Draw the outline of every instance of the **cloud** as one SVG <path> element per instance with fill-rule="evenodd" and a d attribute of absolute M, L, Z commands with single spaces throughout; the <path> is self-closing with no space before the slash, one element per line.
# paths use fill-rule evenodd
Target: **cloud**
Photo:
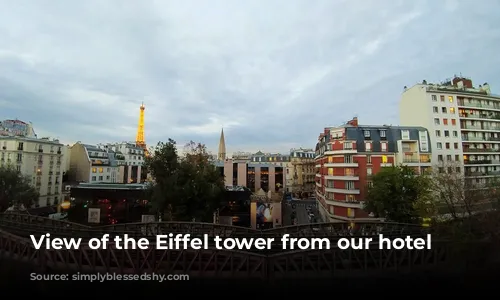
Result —
<path fill-rule="evenodd" d="M 479 82 L 488 81 L 493 89 L 500 85 L 498 68 L 491 67 L 500 64 L 496 50 L 500 45 L 500 21 L 494 13 L 500 9 L 500 3 L 490 1 L 487 8 L 471 5 L 466 1 L 404 1 L 258 0 L 245 2 L 225 0 L 201 1 L 192 0 L 174 1 L 57 1 L 42 0 L 9 2 L 0 13 L 0 118 L 16 118 L 33 122 L 36 131 L 70 142 L 80 141 L 92 143 L 135 139 L 140 104 L 145 103 L 146 139 L 150 145 L 170 137 L 182 143 L 191 140 L 200 141 L 216 152 L 221 128 L 225 127 L 227 151 L 287 151 L 291 147 L 314 147 L 318 135 L 325 126 L 337 125 L 355 115 L 365 124 L 398 123 L 397 106 L 402 88 L 423 80 L 437 81 L 461 72 Z"/>

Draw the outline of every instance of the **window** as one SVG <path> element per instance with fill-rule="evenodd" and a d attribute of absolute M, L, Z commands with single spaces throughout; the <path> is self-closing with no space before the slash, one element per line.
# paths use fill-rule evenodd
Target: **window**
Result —
<path fill-rule="evenodd" d="M 439 118 L 435 118 L 434 121 L 435 125 L 440 125 L 440 121 Z"/>
<path fill-rule="evenodd" d="M 446 107 L 442 107 L 441 109 L 443 114 L 444 112 L 446 115 L 447 111 L 447 108 Z"/>
<path fill-rule="evenodd" d="M 372 173 L 372 168 L 367 168 L 367 175 L 370 176 L 374 173 Z"/>
<path fill-rule="evenodd" d="M 99 168 L 99 173 L 103 173 L 103 168 L 101 168 L 103 167 Z"/>
<path fill-rule="evenodd" d="M 344 142 L 344 150 L 352 150 L 353 148 L 352 142 Z"/>
<path fill-rule="evenodd" d="M 454 149 L 458 149 L 459 147 L 458 143 L 454 143 Z"/>
<path fill-rule="evenodd" d="M 440 130 L 436 130 L 435 133 L 436 137 L 441 137 L 441 131 Z"/>
<path fill-rule="evenodd" d="M 385 143 L 381 143 L 381 150 L 382 152 L 386 152 L 387 150 L 387 143 L 383 142 Z"/>
<path fill-rule="evenodd" d="M 461 168 L 460 167 L 456 167 L 456 172 L 459 173 L 461 172 Z"/>
<path fill-rule="evenodd" d="M 367 152 L 371 151 L 372 149 L 372 143 L 368 142 L 366 143 L 365 144 L 365 148 Z"/>
<path fill-rule="evenodd" d="M 457 131 L 453 131 L 453 137 L 458 137 L 458 132 Z"/>
<path fill-rule="evenodd" d="M 446 144 L 445 142 L 445 147 L 446 149 L 450 149 L 450 144 L 448 141 Z"/>
<path fill-rule="evenodd" d="M 437 100 L 437 96 L 436 95 L 432 95 L 432 97 L 431 95 L 432 101 L 436 102 Z"/>
<path fill-rule="evenodd" d="M 460 156 L 459 155 L 455 155 L 455 161 L 460 161 Z"/>
<path fill-rule="evenodd" d="M 448 125 L 448 119 L 444 118 L 443 121 L 443 125 Z"/>
<path fill-rule="evenodd" d="M 92 176 L 92 181 L 96 181 L 96 176 Z"/>
<path fill-rule="evenodd" d="M 387 156 L 385 155 L 383 155 L 382 158 L 382 163 L 384 163 L 384 164 L 388 162 Z"/>
<path fill-rule="evenodd" d="M 438 108 L 439 107 L 435 106 L 434 105 L 433 110 L 434 113 L 438 113 L 439 111 L 438 112 Z"/>
<path fill-rule="evenodd" d="M 451 121 L 452 125 L 456 125 L 456 119 L 451 119 Z"/>
<path fill-rule="evenodd" d="M 346 168 L 344 173 L 346 177 L 347 176 L 355 176 L 355 172 L 353 168 Z"/>
<path fill-rule="evenodd" d="M 456 108 L 452 107 L 449 109 L 450 113 L 450 114 L 454 114 L 455 113 L 455 109 Z"/>
<path fill-rule="evenodd" d="M 438 161 L 441 162 L 443 161 L 443 155 L 438 155 Z"/>
<path fill-rule="evenodd" d="M 97 168 L 92 168 L 92 173 L 97 173 Z"/>
<path fill-rule="evenodd" d="M 448 96 L 449 102 L 452 103 L 453 103 L 453 96 Z"/>
<path fill-rule="evenodd" d="M 371 155 L 367 155 L 367 163 L 370 164 L 372 163 Z"/>
<path fill-rule="evenodd" d="M 366 138 L 370 138 L 370 131 L 369 130 L 365 130 L 364 133 L 364 137 Z"/>
<path fill-rule="evenodd" d="M 445 137 L 449 137 L 450 135 L 449 136 L 449 132 L 450 131 L 446 130 L 445 129 L 444 134 Z"/>
<path fill-rule="evenodd" d="M 452 161 L 452 156 L 451 155 L 447 155 L 447 161 Z"/>
<path fill-rule="evenodd" d="M 349 190 L 353 190 L 355 189 L 354 182 L 352 181 L 346 181 L 345 184 L 345 189 Z"/>
<path fill-rule="evenodd" d="M 402 139 L 405 140 L 409 140 L 410 138 L 409 130 L 403 130 L 401 131 L 402 137 Z"/>
<path fill-rule="evenodd" d="M 385 138 L 386 136 L 386 131 L 384 130 L 380 130 L 380 136 L 381 138 Z"/>
<path fill-rule="evenodd" d="M 99 176 L 99 181 L 102 181 L 103 180 L 103 176 Z"/>
<path fill-rule="evenodd" d="M 344 156 L 344 163 L 353 163 L 353 156 L 351 155 L 348 155 Z"/>
<path fill-rule="evenodd" d="M 441 142 L 437 142 L 437 149 L 442 149 L 442 143 Z"/>
<path fill-rule="evenodd" d="M 445 100 L 445 98 L 442 94 L 440 97 L 441 102 L 444 102 Z"/>
<path fill-rule="evenodd" d="M 355 196 L 353 195 L 346 195 L 346 201 L 348 202 L 352 202 L 356 201 L 355 198 Z"/>
<path fill-rule="evenodd" d="M 328 168 L 328 174 L 329 176 L 333 176 L 333 168 Z"/>

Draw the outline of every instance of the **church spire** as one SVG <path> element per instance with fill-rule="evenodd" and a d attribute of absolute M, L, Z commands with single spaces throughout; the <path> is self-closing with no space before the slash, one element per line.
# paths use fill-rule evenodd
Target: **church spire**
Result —
<path fill-rule="evenodd" d="M 222 129 L 219 143 L 218 156 L 218 160 L 225 160 L 226 158 L 226 152 L 225 141 L 223 127 Z"/>

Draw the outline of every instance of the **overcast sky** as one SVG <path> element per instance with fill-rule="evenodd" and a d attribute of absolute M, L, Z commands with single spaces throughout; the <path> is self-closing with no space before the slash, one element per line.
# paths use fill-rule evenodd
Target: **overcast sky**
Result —
<path fill-rule="evenodd" d="M 221 128 L 225 130 L 227 151 L 251 151 L 286 152 L 292 147 L 314 147 L 319 133 L 327 126 L 338 125 L 356 115 L 362 124 L 398 124 L 398 100 L 404 87 L 424 80 L 437 82 L 461 73 L 472 78 L 476 85 L 489 82 L 494 92 L 500 94 L 500 0 L 471 1 L 322 0 L 177 0 L 139 1 L 119 0 L 0 0 L 0 119 L 18 119 L 32 122 L 38 135 L 58 137 L 67 144 L 79 141 L 90 143 L 135 140 L 140 102 L 146 105 L 146 140 L 149 145 L 172 138 L 182 143 L 192 140 L 202 142 L 216 152 Z"/>

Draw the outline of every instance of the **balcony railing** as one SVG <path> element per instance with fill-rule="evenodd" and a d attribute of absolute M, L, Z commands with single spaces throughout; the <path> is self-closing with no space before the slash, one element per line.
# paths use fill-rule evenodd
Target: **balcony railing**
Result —
<path fill-rule="evenodd" d="M 474 152 L 500 152 L 500 149 L 484 148 L 465 148 L 464 147 L 463 152 L 469 152 L 467 153 Z"/>
<path fill-rule="evenodd" d="M 500 130 L 500 128 L 495 126 L 493 126 L 469 125 L 461 124 L 461 128 L 463 129 L 480 130 Z"/>
<path fill-rule="evenodd" d="M 466 113 L 464 114 L 460 114 L 458 115 L 462 118 L 470 118 L 481 119 L 500 120 L 500 114 L 495 114 L 497 113 L 491 114 L 482 114 L 484 113 L 478 114 L 470 114 Z"/>
<path fill-rule="evenodd" d="M 458 104 L 458 106 L 471 107 L 478 108 L 495 109 L 500 109 L 500 106 L 496 105 L 489 105 L 481 103 L 467 103 L 460 101 L 456 104 Z"/>
<path fill-rule="evenodd" d="M 494 161 L 490 160 L 476 160 L 470 161 L 472 160 L 468 160 L 463 162 L 465 163 L 463 164 L 490 164 Z"/>

